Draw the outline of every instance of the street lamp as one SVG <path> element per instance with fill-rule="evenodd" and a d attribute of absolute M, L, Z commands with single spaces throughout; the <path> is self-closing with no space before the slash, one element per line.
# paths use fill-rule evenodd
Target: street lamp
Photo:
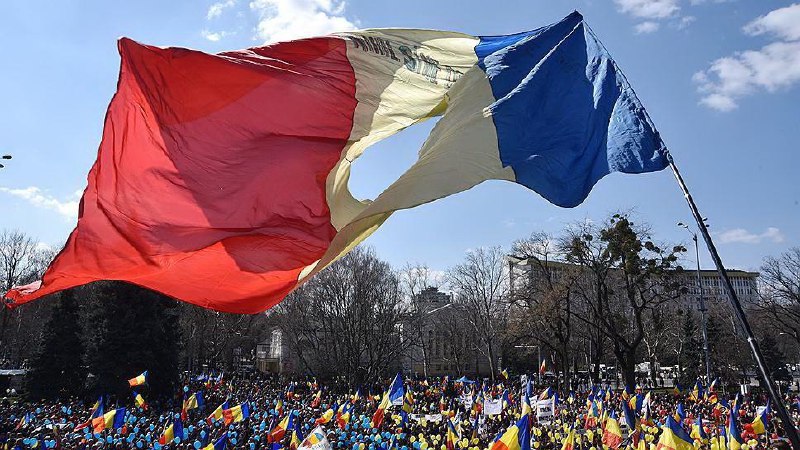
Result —
<path fill-rule="evenodd" d="M 706 383 L 711 383 L 711 369 L 709 351 L 707 328 L 707 310 L 703 293 L 699 256 L 699 250 L 697 233 L 692 230 L 689 226 L 681 222 L 680 221 L 677 225 L 687 230 L 692 236 L 695 248 L 696 258 L 696 278 L 698 289 L 698 304 L 701 315 L 703 345 L 706 373 Z M 707 218 L 702 218 L 704 224 L 707 220 Z"/>
<path fill-rule="evenodd" d="M 7 160 L 13 159 L 12 158 L 12 156 L 7 154 L 1 156 L 0 159 Z M 5 166 L 2 164 L 0 164 L 0 169 L 4 168 Z"/>

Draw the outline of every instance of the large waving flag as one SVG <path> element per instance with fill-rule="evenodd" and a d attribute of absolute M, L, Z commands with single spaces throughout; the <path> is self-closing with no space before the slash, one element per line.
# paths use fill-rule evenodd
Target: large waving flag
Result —
<path fill-rule="evenodd" d="M 571 207 L 581 204 L 597 181 L 611 172 L 640 173 L 665 169 L 664 143 L 624 76 L 578 12 L 574 12 L 558 23 L 515 35 L 477 37 L 455 32 L 405 29 L 377 29 L 349 32 L 211 55 L 188 49 L 146 46 L 125 38 L 118 41 L 121 65 L 118 89 L 108 109 L 103 137 L 80 207 L 78 225 L 41 281 L 8 292 L 13 304 L 24 303 L 56 291 L 102 279 L 125 280 L 204 307 L 235 313 L 257 313 L 272 307 L 307 278 L 339 258 L 372 233 L 396 211 L 421 205 L 468 189 L 487 180 L 507 180 L 526 186 L 558 206 Z M 352 163 L 371 145 L 417 123 L 436 116 L 443 116 L 420 149 L 418 161 L 374 200 L 357 200 L 347 188 Z"/>
<path fill-rule="evenodd" d="M 206 420 L 209 424 L 213 424 L 214 421 L 224 419 L 224 411 L 229 409 L 228 400 L 226 400 L 221 404 L 208 416 Z"/>

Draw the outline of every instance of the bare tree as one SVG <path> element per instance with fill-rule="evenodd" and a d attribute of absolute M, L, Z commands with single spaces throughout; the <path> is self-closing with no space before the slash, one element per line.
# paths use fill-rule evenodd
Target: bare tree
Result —
<path fill-rule="evenodd" d="M 418 349 L 422 359 L 423 375 L 427 378 L 430 362 L 430 345 L 433 339 L 429 336 L 432 318 L 427 309 L 419 300 L 421 296 L 426 289 L 439 287 L 439 280 L 435 279 L 434 275 L 427 265 L 416 263 L 418 264 L 407 264 L 398 274 L 400 288 L 407 306 L 407 316 L 403 326 L 403 333 L 404 337 L 411 340 L 409 350 Z M 415 355 L 415 351 L 409 351 L 409 356 L 413 359 Z"/>
<path fill-rule="evenodd" d="M 49 247 L 40 245 L 36 240 L 23 232 L 4 230 L 0 235 L 0 295 L 4 295 L 12 287 L 29 283 L 40 278 L 56 252 Z M 3 305 L 0 321 L 0 356 L 7 365 L 18 366 L 29 356 L 41 337 L 44 321 L 51 306 L 43 302 L 37 302 L 11 311 Z"/>
<path fill-rule="evenodd" d="M 358 247 L 309 281 L 283 302 L 280 325 L 288 342 L 309 371 L 323 377 L 338 374 L 348 374 L 356 385 L 373 380 L 396 368 L 397 362 L 411 342 L 401 338 L 401 326 L 407 314 L 407 304 L 403 302 L 398 277 L 387 263 L 378 259 L 370 248 Z"/>
<path fill-rule="evenodd" d="M 565 381 L 570 380 L 570 362 L 571 348 L 574 332 L 573 310 L 574 298 L 572 291 L 581 272 L 574 267 L 563 263 L 564 257 L 551 235 L 541 232 L 531 234 L 530 238 L 514 241 L 511 252 L 515 261 L 525 261 L 527 272 L 520 278 L 514 277 L 511 300 L 514 313 L 509 315 L 509 332 L 516 340 L 535 341 L 551 353 L 556 353 L 558 361 L 557 363 L 563 372 Z M 514 261 L 510 265 L 510 272 L 514 270 Z"/>
<path fill-rule="evenodd" d="M 790 336 L 800 345 L 800 247 L 793 247 L 777 257 L 767 257 L 761 267 L 760 280 L 762 285 L 761 294 L 760 309 L 770 317 L 776 328 Z"/>
<path fill-rule="evenodd" d="M 4 293 L 12 288 L 27 281 L 35 274 L 37 266 L 37 242 L 31 237 L 17 230 L 11 231 L 5 230 L 0 233 L 0 277 L 0 281 Z"/>
<path fill-rule="evenodd" d="M 506 320 L 508 284 L 505 272 L 505 254 L 499 246 L 468 251 L 465 260 L 448 271 L 447 280 L 455 295 L 455 302 L 461 305 L 466 312 L 466 316 L 483 353 L 488 361 L 493 380 L 495 375 L 498 352 L 498 345 L 496 341 L 504 329 Z"/>

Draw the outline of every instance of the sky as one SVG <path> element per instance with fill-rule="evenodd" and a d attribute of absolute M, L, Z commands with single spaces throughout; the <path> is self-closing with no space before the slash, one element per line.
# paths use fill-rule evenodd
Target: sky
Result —
<path fill-rule="evenodd" d="M 578 10 L 607 47 L 635 89 L 671 151 L 703 215 L 707 217 L 722 259 L 728 267 L 756 271 L 766 255 L 777 255 L 800 241 L 800 2 L 764 0 L 523 0 L 516 1 L 434 0 L 391 2 L 372 0 L 259 0 L 114 2 L 82 0 L 51 2 L 3 1 L 0 28 L 0 153 L 14 156 L 0 172 L 0 228 L 22 230 L 47 245 L 60 246 L 76 223 L 78 202 L 97 151 L 106 107 L 115 91 L 119 65 L 116 41 L 122 35 L 151 45 L 188 47 L 212 53 L 301 37 L 360 28 L 399 27 L 451 30 L 477 35 L 507 34 L 542 27 Z M 499 181 L 486 182 L 471 190 L 396 214 L 366 242 L 395 267 L 420 263 L 440 272 L 462 261 L 466 251 L 483 246 L 508 246 L 538 230 L 557 234 L 568 223 L 589 220 L 600 222 L 614 211 L 631 211 L 636 219 L 649 223 L 658 242 L 691 244 L 691 236 L 676 223 L 691 221 L 689 209 L 669 170 L 643 175 L 612 174 L 600 181 L 584 204 L 572 209 L 557 208 L 520 185 Z M 374 198 L 412 164 L 433 123 L 419 124 L 373 146 L 354 164 L 351 189 L 358 198 Z M 701 265 L 712 267 L 706 252 L 701 248 Z M 694 265 L 693 250 L 686 263 Z"/>

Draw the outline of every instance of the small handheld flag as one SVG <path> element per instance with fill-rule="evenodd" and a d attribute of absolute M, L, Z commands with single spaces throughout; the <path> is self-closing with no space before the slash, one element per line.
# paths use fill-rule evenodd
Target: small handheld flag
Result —
<path fill-rule="evenodd" d="M 769 400 L 766 406 L 763 411 L 759 414 L 751 424 L 751 427 L 754 434 L 759 435 L 767 433 L 767 428 L 769 423 L 768 418 L 769 413 L 770 415 L 770 405 Z"/>
<path fill-rule="evenodd" d="M 142 395 L 135 391 L 133 391 L 132 394 L 136 405 L 140 408 L 147 410 L 148 406 L 145 400 Z"/>
<path fill-rule="evenodd" d="M 142 385 L 146 383 L 147 381 L 148 371 L 144 371 L 143 373 L 135 377 L 128 380 L 129 385 L 130 387 L 134 387 Z"/>

